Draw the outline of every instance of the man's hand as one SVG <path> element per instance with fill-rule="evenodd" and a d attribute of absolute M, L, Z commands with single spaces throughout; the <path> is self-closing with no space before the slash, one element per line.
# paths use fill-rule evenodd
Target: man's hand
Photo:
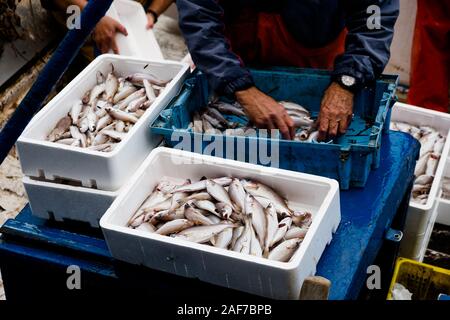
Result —
<path fill-rule="evenodd" d="M 255 87 L 250 88 L 245 90 L 239 91 L 235 93 L 237 101 L 243 106 L 249 118 L 258 128 L 273 129 L 279 129 L 284 139 L 292 140 L 295 136 L 295 129 L 293 121 L 282 106 L 273 99 L 262 92 Z"/>
<path fill-rule="evenodd" d="M 151 29 L 153 28 L 155 23 L 154 18 L 154 16 L 150 13 L 148 13 L 146 14 L 147 18 L 147 22 L 146 29 Z"/>
<path fill-rule="evenodd" d="M 339 134 L 345 134 L 346 131 L 352 120 L 353 108 L 353 102 L 354 94 L 351 92 L 343 88 L 338 83 L 332 83 L 326 91 L 322 100 L 320 114 L 319 113 L 318 126 L 319 132 L 318 141 L 323 141 L 327 139 L 334 139 Z"/>
<path fill-rule="evenodd" d="M 127 31 L 125 27 L 117 21 L 110 17 L 104 16 L 99 22 L 96 26 L 93 33 L 93 39 L 99 49 L 102 53 L 107 53 L 111 48 L 114 53 L 118 54 L 119 52 L 115 39 L 116 32 L 119 32 L 127 36 Z"/>

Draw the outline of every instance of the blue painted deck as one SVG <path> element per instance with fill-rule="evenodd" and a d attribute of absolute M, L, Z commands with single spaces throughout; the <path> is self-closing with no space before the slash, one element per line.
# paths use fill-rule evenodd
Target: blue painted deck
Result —
<path fill-rule="evenodd" d="M 413 179 L 414 166 L 419 150 L 419 143 L 409 136 L 401 133 L 393 132 L 383 137 L 380 169 L 371 172 L 366 188 L 341 191 L 341 203 L 342 221 L 330 245 L 326 249 L 318 265 L 317 274 L 328 278 L 332 283 L 330 299 L 356 299 L 367 278 L 366 269 L 375 259 L 384 241 L 385 231 L 390 227 L 402 201 L 408 200 L 408 192 Z M 109 282 L 98 281 L 99 286 L 117 287 L 128 283 L 130 279 L 122 279 L 115 267 L 116 263 L 111 257 L 100 233 L 92 230 L 68 229 L 66 225 L 56 225 L 31 216 L 30 208 L 26 206 L 16 219 L 7 221 L 0 231 L 3 235 L 0 244 L 0 263 L 7 292 L 9 288 L 18 292 L 22 284 L 30 291 L 30 282 L 18 278 L 27 277 L 17 269 L 26 262 L 30 264 L 30 271 L 35 263 L 45 266 L 41 270 L 58 266 L 65 269 L 69 264 L 78 264 L 82 270 L 90 274 L 91 283 L 96 282 L 95 275 L 102 279 L 110 279 Z M 174 294 L 173 290 L 183 290 L 184 285 L 192 287 L 195 280 L 170 280 L 173 276 L 149 269 L 141 268 L 133 271 L 135 277 L 148 280 L 141 283 L 154 293 L 165 289 L 170 294 Z M 53 272 L 46 276 L 57 277 L 57 273 Z M 163 283 L 157 283 L 160 278 Z"/>

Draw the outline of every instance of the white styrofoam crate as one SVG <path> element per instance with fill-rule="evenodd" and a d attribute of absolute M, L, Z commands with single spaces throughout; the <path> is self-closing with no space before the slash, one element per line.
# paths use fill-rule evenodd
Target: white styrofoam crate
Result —
<path fill-rule="evenodd" d="M 437 209 L 438 213 L 437 217 L 436 222 L 449 226 L 450 226 L 450 200 L 448 199 L 443 199 L 441 196 L 438 200 Z M 450 156 L 447 160 L 446 164 L 446 168 L 444 173 L 444 177 L 450 178 Z"/>
<path fill-rule="evenodd" d="M 29 201 L 33 215 L 47 220 L 52 219 L 56 221 L 62 221 L 69 220 L 88 223 L 93 227 L 99 228 L 99 220 L 119 194 L 120 190 L 114 191 L 106 191 L 62 184 L 45 181 L 41 181 L 24 176 L 23 182 Z"/>
<path fill-rule="evenodd" d="M 156 145 L 160 142 L 161 138 L 151 134 L 148 128 L 161 111 L 180 90 L 184 79 L 188 73 L 189 66 L 181 63 L 168 61 L 152 61 L 106 54 L 100 56 L 93 61 L 33 118 L 17 141 L 17 146 L 23 173 L 31 177 L 40 177 L 50 181 L 62 178 L 81 182 L 83 186 L 112 191 L 119 189 L 138 167 Z M 81 98 L 85 92 L 96 84 L 96 72 L 100 71 L 106 75 L 111 69 L 112 62 L 116 71 L 120 76 L 136 72 L 151 73 L 164 80 L 173 79 L 162 93 L 144 114 L 121 142 L 110 152 L 100 152 L 46 141 L 46 137 L 60 119 L 68 113 L 74 101 Z"/>
<path fill-rule="evenodd" d="M 100 224 L 110 251 L 114 258 L 134 264 L 141 265 L 186 277 L 198 278 L 203 281 L 267 297 L 279 299 L 298 299 L 303 280 L 307 277 L 315 274 L 317 264 L 326 246 L 332 240 L 332 233 L 336 231 L 340 221 L 339 187 L 337 181 L 311 175 L 266 167 L 166 148 L 158 148 L 153 151 L 136 173 L 126 184 L 123 191 L 100 220 Z M 226 176 L 255 179 L 272 187 L 289 200 L 293 208 L 310 210 L 313 215 L 313 222 L 308 233 L 292 261 L 285 263 L 279 262 L 173 238 L 126 227 L 127 222 L 163 176 L 199 179 L 203 176 L 213 177 Z"/>
<path fill-rule="evenodd" d="M 403 257 L 409 258 L 413 258 L 419 255 L 417 247 L 420 251 L 421 244 L 419 243 L 426 232 L 431 218 L 436 206 L 438 193 L 446 162 L 447 157 L 450 151 L 450 114 L 443 113 L 401 103 L 396 103 L 393 108 L 391 117 L 391 121 L 396 122 L 404 122 L 418 126 L 430 126 L 436 129 L 447 139 L 435 174 L 435 177 L 426 204 L 420 204 L 410 201 L 404 231 L 404 236 L 401 243 L 400 252 Z"/>
<path fill-rule="evenodd" d="M 116 34 L 115 38 L 119 51 L 119 55 L 141 58 L 141 59 L 160 60 L 164 59 L 160 48 L 156 40 L 154 33 L 152 29 L 146 29 L 147 21 L 145 10 L 139 2 L 128 0 L 114 0 L 111 6 L 106 14 L 122 24 L 127 30 L 128 35 L 126 36 L 119 32 Z"/>

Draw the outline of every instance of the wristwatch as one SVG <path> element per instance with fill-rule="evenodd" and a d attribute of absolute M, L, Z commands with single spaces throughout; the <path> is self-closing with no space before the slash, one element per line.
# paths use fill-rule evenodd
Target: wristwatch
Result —
<path fill-rule="evenodd" d="M 154 23 L 156 23 L 158 19 L 158 15 L 155 11 L 151 9 L 147 9 L 147 13 L 151 14 L 152 15 L 154 19 Z"/>
<path fill-rule="evenodd" d="M 356 78 L 352 76 L 348 75 L 340 75 L 335 78 L 335 81 L 343 88 L 354 93 L 355 92 L 359 89 L 359 84 Z"/>

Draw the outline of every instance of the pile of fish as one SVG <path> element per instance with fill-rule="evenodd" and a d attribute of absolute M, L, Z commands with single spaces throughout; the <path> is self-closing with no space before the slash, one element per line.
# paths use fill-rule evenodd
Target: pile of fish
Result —
<path fill-rule="evenodd" d="M 229 136 L 257 136 L 256 128 L 249 122 L 243 107 L 237 102 L 230 103 L 219 101 L 210 102 L 207 107 L 203 108 L 200 112 L 195 112 L 191 123 L 188 128 L 193 130 L 196 133 L 223 134 Z M 314 120 L 311 119 L 311 115 L 309 111 L 301 105 L 291 102 L 281 101 L 280 103 L 286 110 L 288 114 L 292 119 L 297 130 L 297 132 L 294 140 L 299 141 L 311 142 L 316 140 L 318 133 L 314 128 Z M 226 115 L 238 116 L 241 121 L 232 122 L 227 119 Z"/>
<path fill-rule="evenodd" d="M 203 179 L 196 182 L 164 177 L 128 222 L 128 227 L 173 237 L 197 243 L 202 243 L 225 249 L 283 262 L 290 261 L 306 234 L 312 222 L 311 213 L 294 211 L 289 208 L 288 202 L 268 186 L 255 181 L 228 177 L 221 177 L 213 179 Z"/>
<path fill-rule="evenodd" d="M 421 146 L 420 153 L 420 157 L 416 165 L 415 172 L 416 180 L 415 180 L 412 192 L 412 201 L 422 204 L 427 204 L 429 194 L 437 168 L 446 140 L 438 131 L 431 127 L 427 126 L 423 126 L 419 127 L 401 122 L 391 122 L 390 127 L 391 130 L 399 131 L 410 134 L 420 142 Z"/>
<path fill-rule="evenodd" d="M 55 127 L 48 136 L 46 140 L 62 144 L 84 148 L 96 151 L 108 152 L 113 150 L 116 144 L 123 140 L 127 134 L 164 89 L 169 81 L 163 81 L 151 74 L 136 73 L 124 77 L 120 77 L 114 73 L 114 68 L 111 64 L 111 71 L 105 77 L 101 72 L 97 72 L 97 85 L 85 93 L 82 99 L 74 102 L 69 113 L 58 121 Z"/>

